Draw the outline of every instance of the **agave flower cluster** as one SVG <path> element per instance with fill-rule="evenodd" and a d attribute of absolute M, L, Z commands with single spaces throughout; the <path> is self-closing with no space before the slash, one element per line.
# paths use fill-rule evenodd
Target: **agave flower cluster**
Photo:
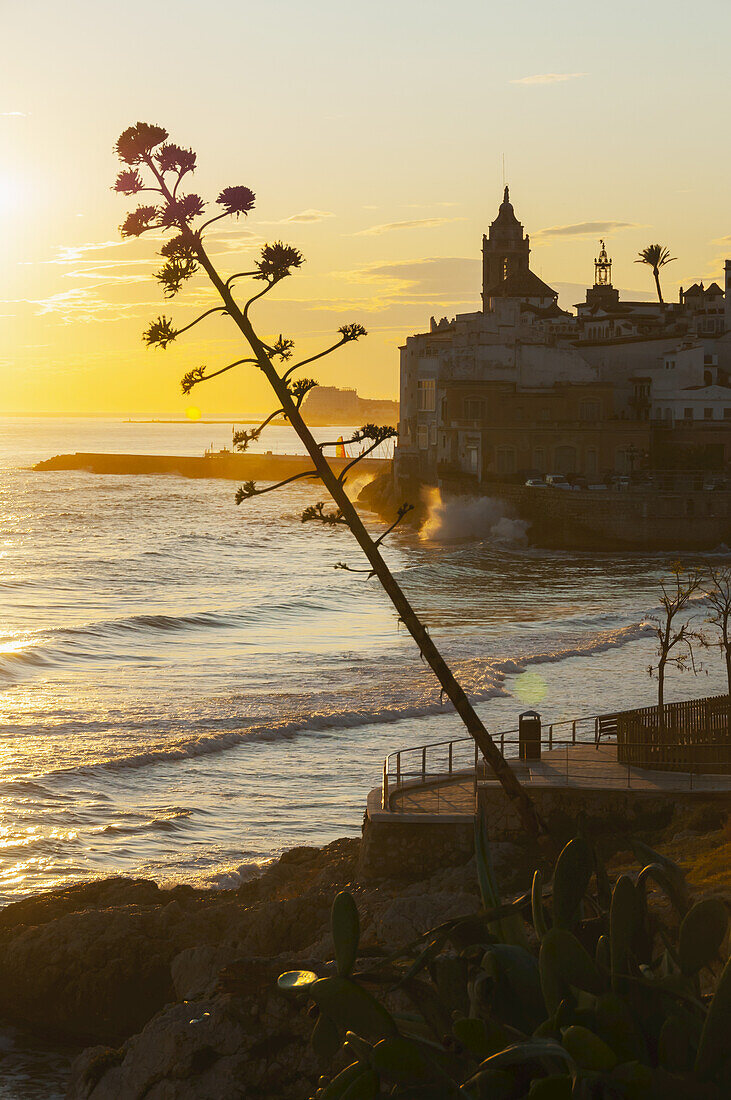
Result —
<path fill-rule="evenodd" d="M 183 178 L 196 170 L 196 153 L 170 141 L 165 127 L 139 122 L 123 131 L 116 143 L 115 150 L 122 164 L 113 189 L 127 197 L 146 192 L 159 196 L 156 201 L 142 204 L 128 214 L 120 228 L 123 237 L 139 237 L 149 231 L 178 231 L 163 243 L 160 252 L 165 262 L 155 275 L 167 300 L 174 297 L 186 282 L 199 272 L 203 251 L 203 230 L 221 218 L 246 216 L 255 207 L 255 194 L 248 186 L 238 185 L 222 188 L 215 202 L 221 210 L 202 225 L 197 222 L 207 206 L 199 194 L 178 192 Z M 260 256 L 247 275 L 267 283 L 267 290 L 302 266 L 304 258 L 298 248 L 280 241 L 262 246 Z M 169 318 L 160 316 L 148 326 L 142 337 L 149 346 L 167 347 L 183 329 L 176 329 Z M 295 343 L 281 335 L 272 346 L 264 345 L 270 359 L 290 360 Z M 187 394 L 196 385 L 209 377 L 202 367 L 188 371 L 182 380 L 183 392 Z M 340 327 L 341 344 L 355 340 L 367 333 L 362 325 L 354 323 Z M 307 392 L 316 384 L 310 379 L 303 379 L 289 387 L 299 408 Z"/>

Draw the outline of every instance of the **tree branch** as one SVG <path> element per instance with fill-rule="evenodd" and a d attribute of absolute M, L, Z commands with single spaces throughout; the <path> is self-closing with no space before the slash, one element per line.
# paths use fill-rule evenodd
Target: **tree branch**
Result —
<path fill-rule="evenodd" d="M 280 408 L 271 413 L 260 425 L 250 430 L 242 430 L 240 433 L 234 432 L 233 442 L 236 449 L 241 451 L 245 451 L 251 441 L 257 439 L 267 425 L 277 416 L 284 411 Z"/>
<path fill-rule="evenodd" d="M 377 440 L 369 447 L 359 455 L 350 461 L 342 470 L 338 476 L 338 480 L 342 483 L 348 471 L 379 446 L 380 446 L 383 440 Z M 358 441 L 357 438 L 355 440 L 351 440 L 351 442 Z"/>
<path fill-rule="evenodd" d="M 396 520 L 381 534 L 379 538 L 375 540 L 375 545 L 379 547 L 386 537 L 393 531 L 409 512 L 414 509 L 414 506 L 408 503 L 404 503 L 398 508 Z"/>
<path fill-rule="evenodd" d="M 202 382 L 208 381 L 230 370 L 239 365 L 246 363 L 257 363 L 256 359 L 252 358 L 243 358 L 213 372 L 208 374 L 202 374 L 206 367 L 195 368 L 185 374 L 181 382 L 184 395 L 188 394 L 194 386 Z"/>
<path fill-rule="evenodd" d="M 342 339 L 327 349 L 322 351 L 291 366 L 282 376 L 285 381 L 291 373 L 305 366 L 330 354 L 350 341 L 346 339 Z"/>
<path fill-rule="evenodd" d="M 243 272 L 239 272 L 232 275 L 227 279 L 224 285 L 230 289 L 230 284 L 236 279 L 242 277 L 251 277 L 255 275 L 257 271 L 253 271 Z"/>
<path fill-rule="evenodd" d="M 176 331 L 175 335 L 176 337 L 184 333 L 196 325 L 205 318 L 215 313 L 220 312 L 228 313 L 228 309 L 224 306 L 219 307 L 214 307 L 205 312 L 192 322 L 184 327 Z"/>
<path fill-rule="evenodd" d="M 271 492 L 295 481 L 305 478 L 310 478 L 319 479 L 319 475 L 318 471 L 313 469 L 301 472 L 279 482 L 271 485 L 263 489 L 257 489 L 256 485 L 253 481 L 247 482 L 240 486 L 236 493 L 235 500 L 237 505 L 248 499 Z"/>

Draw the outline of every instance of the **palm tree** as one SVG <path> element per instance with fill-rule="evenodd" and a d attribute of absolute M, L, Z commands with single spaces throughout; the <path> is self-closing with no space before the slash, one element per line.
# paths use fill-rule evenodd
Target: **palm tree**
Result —
<path fill-rule="evenodd" d="M 662 295 L 659 277 L 659 269 L 677 258 L 670 256 L 669 249 L 657 243 L 645 247 L 639 254 L 639 258 L 634 262 L 646 264 L 652 268 L 657 290 L 659 302 L 664 305 L 664 300 Z"/>

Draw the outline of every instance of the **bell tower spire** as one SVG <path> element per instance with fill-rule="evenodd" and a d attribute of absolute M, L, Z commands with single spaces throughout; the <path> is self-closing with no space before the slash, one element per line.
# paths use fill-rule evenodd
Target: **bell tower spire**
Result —
<path fill-rule="evenodd" d="M 608 257 L 604 240 L 600 240 L 600 251 L 598 256 L 595 260 L 595 287 L 612 287 L 611 275 L 612 261 Z"/>

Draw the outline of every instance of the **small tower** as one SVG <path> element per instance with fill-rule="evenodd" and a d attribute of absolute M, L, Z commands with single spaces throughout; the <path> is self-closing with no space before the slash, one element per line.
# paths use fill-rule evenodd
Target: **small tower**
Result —
<path fill-rule="evenodd" d="M 604 240 L 600 240 L 600 250 L 598 258 L 595 258 L 595 287 L 605 286 L 612 287 L 611 273 L 612 261 L 608 258 Z"/>
<path fill-rule="evenodd" d="M 612 262 L 607 253 L 604 240 L 600 240 L 599 256 L 595 258 L 595 278 L 593 287 L 588 289 L 586 293 L 586 301 L 587 305 L 603 308 L 619 304 L 619 291 L 613 288 L 611 274 Z"/>
<path fill-rule="evenodd" d="M 731 259 L 725 259 L 725 299 L 724 303 L 725 317 L 725 326 L 726 332 L 731 332 Z"/>

